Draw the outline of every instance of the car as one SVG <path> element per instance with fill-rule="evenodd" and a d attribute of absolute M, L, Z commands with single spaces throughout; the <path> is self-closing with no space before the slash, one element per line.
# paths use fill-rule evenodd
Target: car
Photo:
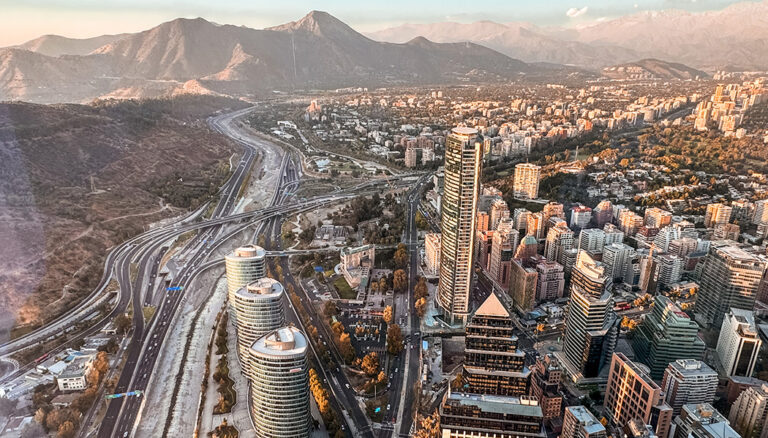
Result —
<path fill-rule="evenodd" d="M 389 403 L 386 408 L 387 410 L 388 411 L 389 411 L 391 407 Z"/>
<path fill-rule="evenodd" d="M 344 385 L 347 387 L 345 388 L 350 389 L 350 385 L 348 383 Z"/>

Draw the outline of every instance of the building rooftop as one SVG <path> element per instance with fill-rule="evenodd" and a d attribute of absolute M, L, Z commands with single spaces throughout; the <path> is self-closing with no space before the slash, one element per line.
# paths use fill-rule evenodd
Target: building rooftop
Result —
<path fill-rule="evenodd" d="M 455 134 L 465 136 L 470 136 L 477 135 L 478 133 L 477 129 L 476 129 L 469 127 L 454 127 L 451 131 Z"/>
<path fill-rule="evenodd" d="M 274 279 L 267 277 L 263 277 L 250 283 L 246 286 L 238 290 L 236 294 L 244 298 L 250 298 L 257 296 L 266 298 L 271 297 L 276 297 L 283 293 L 284 289 L 281 283 Z"/>
<path fill-rule="evenodd" d="M 241 258 L 262 258 L 266 256 L 266 251 L 259 246 L 255 245 L 245 245 L 234 250 L 230 257 Z"/>
<path fill-rule="evenodd" d="M 476 406 L 484 412 L 503 414 L 521 415 L 535 417 L 543 417 L 542 410 L 536 399 L 528 396 L 513 397 L 509 396 L 482 395 L 461 393 L 457 392 L 450 392 L 446 398 L 446 400 L 466 406 Z"/>
<path fill-rule="evenodd" d="M 475 315 L 484 316 L 509 317 L 510 315 L 509 311 L 506 308 L 501 302 L 495 292 L 491 292 L 491 293 L 477 310 L 476 309 Z"/>
<path fill-rule="evenodd" d="M 291 356 L 304 354 L 308 346 L 307 341 L 304 335 L 298 328 L 291 326 L 286 326 L 268 333 L 255 341 L 250 349 L 260 355 L 273 356 Z"/>

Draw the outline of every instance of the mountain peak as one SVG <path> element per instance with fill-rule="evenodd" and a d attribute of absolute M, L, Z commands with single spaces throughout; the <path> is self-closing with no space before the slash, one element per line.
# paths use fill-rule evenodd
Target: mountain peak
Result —
<path fill-rule="evenodd" d="M 302 32 L 329 37 L 330 36 L 350 36 L 361 35 L 339 19 L 324 11 L 313 10 L 299 20 L 270 28 L 267 30 L 294 32 Z"/>

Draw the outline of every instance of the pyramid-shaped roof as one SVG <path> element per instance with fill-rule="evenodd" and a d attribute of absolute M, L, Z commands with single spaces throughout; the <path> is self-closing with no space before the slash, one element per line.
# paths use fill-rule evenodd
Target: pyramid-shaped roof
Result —
<path fill-rule="evenodd" d="M 510 313 L 498 297 L 495 292 L 491 292 L 490 294 L 479 308 L 475 311 L 475 316 L 481 316 L 509 317 Z"/>

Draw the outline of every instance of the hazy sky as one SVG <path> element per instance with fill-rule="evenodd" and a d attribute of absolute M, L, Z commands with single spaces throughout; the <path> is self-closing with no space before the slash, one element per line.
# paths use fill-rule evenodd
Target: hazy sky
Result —
<path fill-rule="evenodd" d="M 371 31 L 399 24 L 450 21 L 469 22 L 481 20 L 491 20 L 499 22 L 526 21 L 541 25 L 575 25 L 645 10 L 658 10 L 674 8 L 696 11 L 719 9 L 736 2 L 732 0 L 478 0 L 471 1 L 453 0 L 392 0 L 384 1 L 358 0 L 290 0 L 286 1 L 244 0 L 190 0 L 184 1 L 162 0 L 0 0 L 0 47 L 20 43 L 44 34 L 56 34 L 79 38 L 105 34 L 140 31 L 177 17 L 202 17 L 215 22 L 261 28 L 295 20 L 314 9 L 327 11 L 361 31 Z"/>

